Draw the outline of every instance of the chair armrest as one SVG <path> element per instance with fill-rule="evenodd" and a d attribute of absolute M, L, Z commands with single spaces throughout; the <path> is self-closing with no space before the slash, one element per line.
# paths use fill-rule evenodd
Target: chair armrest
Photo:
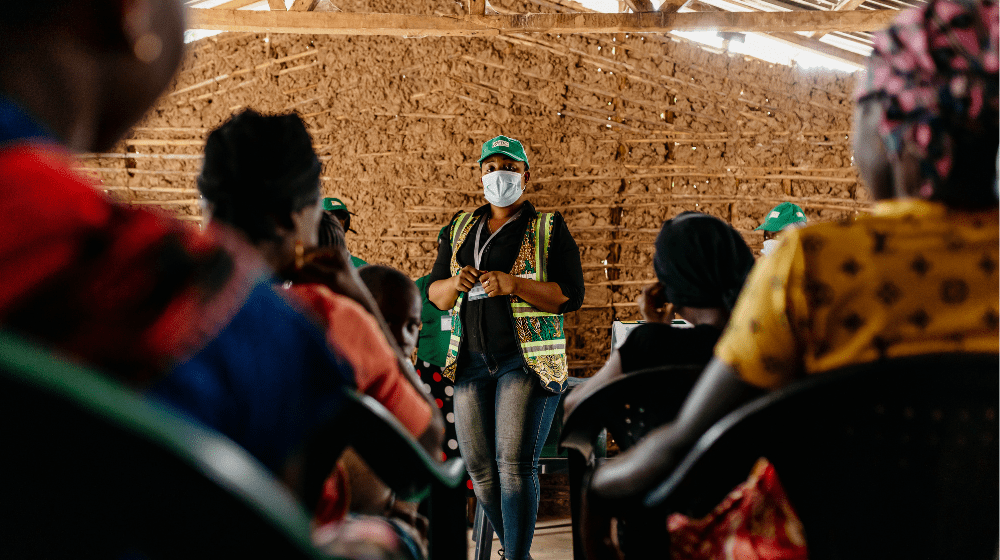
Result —
<path fill-rule="evenodd" d="M 352 395 L 353 407 L 352 424 L 357 427 L 351 441 L 351 445 L 380 478 L 403 499 L 417 500 L 426 495 L 431 484 L 439 484 L 449 488 L 457 488 L 464 480 L 466 472 L 463 459 L 457 458 L 442 462 L 431 457 L 392 414 L 373 398 L 366 395 Z"/>
<path fill-rule="evenodd" d="M 23 438 L 42 442 L 47 447 L 62 450 L 57 438 L 78 436 L 83 432 L 96 449 L 106 449 L 109 441 L 119 446 L 128 441 L 129 466 L 153 463 L 164 471 L 153 474 L 156 486 L 170 488 L 210 481 L 211 486 L 196 486 L 212 491 L 198 496 L 205 503 L 156 503 L 160 511 L 182 512 L 187 508 L 203 508 L 215 512 L 221 507 L 232 508 L 231 514 L 243 519 L 251 515 L 266 520 L 270 530 L 283 536 L 289 545 L 282 558 L 331 558 L 313 546 L 308 515 L 296 498 L 259 461 L 230 439 L 192 419 L 184 412 L 170 405 L 146 397 L 102 374 L 58 357 L 14 334 L 0 330 L 0 391 L 46 404 L 31 413 L 44 415 L 46 422 L 32 423 L 29 413 L 18 419 L 26 423 L 13 429 L 22 430 Z M 74 470 L 87 485 L 99 487 L 107 498 L 128 492 L 133 481 L 115 478 L 101 468 L 111 457 L 71 456 L 67 459 L 87 465 Z M 177 531 L 176 527 L 158 528 L 147 534 L 130 536 L 140 557 L 144 547 L 157 547 L 156 530 Z M 28 453 L 20 463 L 46 471 L 52 464 L 45 464 L 44 454 Z M 233 535 L 217 527 L 218 543 L 198 543 L 199 550 L 214 550 Z M 270 542 L 266 535 L 248 535 L 244 526 L 239 533 L 240 540 L 258 544 Z M 191 536 L 171 534 L 170 540 L 183 541 Z M 29 532 L 49 533 L 51 529 L 30 527 Z M 141 507 L 143 499 L 130 499 L 132 507 Z M 60 498 L 72 500 L 77 494 L 63 492 Z M 19 456 L 17 444 L 7 441 L 15 455 Z M 94 511 L 100 512 L 107 505 L 91 504 Z M 95 522 L 91 519 L 80 523 L 85 527 L 93 526 Z M 31 485 L 33 481 L 18 479 L 20 484 Z M 42 499 L 46 493 L 38 492 L 34 499 Z M 106 478 L 93 476 L 96 469 Z M 50 430 L 53 423 L 61 426 L 55 431 Z M 108 534 L 124 530 L 117 526 Z M 17 510 L 17 505 L 5 504 Z"/>
<path fill-rule="evenodd" d="M 604 403 L 599 399 L 594 398 L 598 393 L 581 402 L 567 417 L 563 425 L 559 441 L 559 450 L 570 449 L 578 451 L 585 458 L 590 457 L 595 450 L 595 445 L 604 429 L 602 418 L 598 413 L 599 407 Z"/>
<path fill-rule="evenodd" d="M 465 471 L 464 460 L 456 458 L 443 463 L 432 458 L 393 415 L 373 398 L 345 388 L 344 405 L 337 415 L 329 420 L 311 437 L 304 454 L 304 492 L 308 507 L 315 507 L 314 501 L 321 495 L 322 485 L 346 447 L 352 447 L 379 478 L 403 500 L 420 501 L 429 493 L 431 486 L 436 484 L 455 489 L 464 481 Z"/>

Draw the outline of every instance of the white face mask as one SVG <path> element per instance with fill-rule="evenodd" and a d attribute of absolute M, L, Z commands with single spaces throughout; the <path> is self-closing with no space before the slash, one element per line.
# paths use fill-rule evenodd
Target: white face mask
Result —
<path fill-rule="evenodd" d="M 492 204 L 501 208 L 513 205 L 520 197 L 523 192 L 522 179 L 521 174 L 511 171 L 499 170 L 487 174 L 482 177 L 482 182 L 484 186 L 484 197 Z"/>
<path fill-rule="evenodd" d="M 763 242 L 763 246 L 761 250 L 761 255 L 767 255 L 773 252 L 776 248 L 779 242 L 777 239 L 768 239 Z"/>

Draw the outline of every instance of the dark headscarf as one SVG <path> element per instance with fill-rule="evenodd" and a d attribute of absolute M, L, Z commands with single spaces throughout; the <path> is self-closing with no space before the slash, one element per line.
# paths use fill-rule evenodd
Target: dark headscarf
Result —
<path fill-rule="evenodd" d="M 654 268 L 659 281 L 664 287 L 667 301 L 677 306 L 732 309 L 745 280 L 755 261 L 752 253 L 738 232 L 724 222 L 711 216 L 695 212 L 685 212 L 664 223 L 655 243 Z"/>

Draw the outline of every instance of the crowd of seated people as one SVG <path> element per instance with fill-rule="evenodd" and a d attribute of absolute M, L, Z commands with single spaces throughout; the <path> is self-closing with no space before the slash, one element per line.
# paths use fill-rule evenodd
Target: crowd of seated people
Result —
<path fill-rule="evenodd" d="M 55 0 L 16 6 L 0 22 L 0 161 L 0 211 L 2 215 L 0 325 L 64 357 L 90 366 L 180 410 L 233 439 L 293 489 L 302 443 L 340 407 L 343 389 L 356 387 L 381 401 L 435 458 L 441 446 L 442 420 L 436 406 L 417 387 L 417 377 L 382 323 L 376 306 L 343 251 L 306 252 L 318 243 L 320 166 L 302 122 L 295 116 L 264 117 L 252 113 L 240 114 L 210 136 L 199 184 L 213 225 L 203 234 L 162 216 L 112 203 L 73 169 L 72 153 L 106 151 L 142 116 L 168 84 L 180 62 L 184 30 L 181 4 L 175 0 L 120 3 L 101 11 L 80 0 Z M 403 518 L 415 518 L 415 510 L 384 496 L 367 496 L 372 503 L 350 497 L 350 487 L 342 483 L 343 492 L 323 502 L 317 521 L 342 520 L 348 504 Z M 402 557 L 423 557 L 421 536 L 399 531 Z M 283 288 L 283 270 L 294 283 Z"/>
<path fill-rule="evenodd" d="M 292 488 L 301 444 L 338 408 L 343 388 L 354 388 L 379 400 L 433 457 L 439 457 L 444 424 L 436 404 L 425 394 L 410 361 L 420 324 L 420 293 L 402 272 L 378 265 L 355 269 L 343 244 L 343 225 L 324 215 L 319 185 L 320 165 L 302 121 L 295 115 L 264 116 L 246 110 L 210 134 L 198 183 L 210 224 L 203 234 L 157 214 L 113 204 L 73 169 L 72 152 L 99 152 L 112 146 L 163 93 L 179 64 L 183 46 L 183 19 L 179 0 L 116 3 L 102 12 L 82 0 L 54 0 L 10 5 L 0 24 L 0 239 L 0 328 L 18 333 L 69 359 L 90 365 L 151 397 L 168 403 L 236 441 Z M 902 14 L 889 32 L 877 34 L 868 70 L 859 83 L 852 141 L 860 174 L 878 202 L 871 216 L 789 230 L 758 264 L 738 232 L 714 217 L 686 212 L 665 223 L 656 241 L 654 267 L 658 282 L 644 290 L 640 307 L 647 320 L 594 378 L 566 399 L 567 412 L 602 386 L 630 372 L 667 363 L 708 363 L 675 421 L 595 472 L 590 490 L 603 499 L 635 499 L 663 480 L 698 438 L 717 420 L 763 390 L 773 390 L 846 365 L 927 353 L 999 353 L 997 168 L 998 98 L 997 6 L 995 0 L 931 0 L 925 7 Z M 358 515 L 387 516 L 409 559 L 427 555 L 416 504 L 399 503 L 349 451 L 328 477 L 316 516 L 317 525 L 339 525 Z M 805 557 L 800 535 L 783 532 L 785 558 Z M 684 554 L 711 556 L 731 535 L 715 531 L 714 542 Z M 675 313 L 695 324 L 692 330 L 669 326 Z M 690 535 L 692 524 L 676 523 L 672 530 Z"/>
<path fill-rule="evenodd" d="M 998 10 L 994 1 L 932 0 L 926 6 L 902 13 L 890 29 L 877 35 L 867 71 L 858 81 L 853 137 L 855 164 L 877 202 L 872 215 L 785 231 L 775 251 L 756 262 L 711 360 L 674 422 L 653 432 L 646 439 L 594 472 L 591 489 L 596 497 L 612 500 L 637 499 L 666 477 L 693 445 L 714 423 L 761 390 L 779 389 L 807 376 L 887 358 L 949 353 L 998 354 L 998 250 L 1000 246 L 997 181 L 998 115 Z M 744 538 L 747 545 L 769 547 L 772 555 L 778 538 L 783 559 L 805 557 L 807 545 L 795 531 L 772 530 L 770 539 L 749 538 L 736 517 L 717 519 L 717 531 L 705 531 L 704 523 L 674 523 L 670 540 L 692 546 L 672 552 L 675 558 L 716 558 Z M 683 533 L 692 529 L 713 540 L 690 543 Z M 774 475 L 766 467 L 753 473 L 755 477 Z M 788 519 L 775 515 L 775 530 Z"/>

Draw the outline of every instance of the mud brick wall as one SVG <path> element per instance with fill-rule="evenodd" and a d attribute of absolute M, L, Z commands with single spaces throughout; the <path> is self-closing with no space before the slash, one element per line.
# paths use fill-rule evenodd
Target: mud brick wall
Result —
<path fill-rule="evenodd" d="M 111 196 L 130 203 L 156 207 L 193 223 L 200 219 L 195 181 L 207 132 L 244 107 L 264 112 L 298 111 L 305 119 L 324 165 L 323 195 L 342 197 L 357 214 L 347 243 L 352 252 L 372 263 L 387 263 L 416 278 L 429 272 L 435 256 L 437 232 L 456 211 L 483 204 L 476 161 L 482 141 L 501 133 L 524 141 L 531 161 L 530 199 L 542 210 L 563 213 L 581 250 L 587 288 L 584 308 L 565 317 L 573 375 L 590 375 L 607 358 L 611 320 L 639 318 L 634 301 L 642 286 L 652 280 L 652 242 L 662 221 L 688 209 L 724 218 L 741 232 L 754 250 L 763 240 L 753 229 L 771 206 L 788 199 L 804 207 L 811 220 L 831 220 L 866 210 L 870 203 L 852 167 L 849 136 L 851 76 L 769 64 L 753 58 L 711 52 L 693 44 L 661 35 L 513 35 L 487 39 L 351 37 L 227 33 L 193 43 L 176 82 L 141 124 L 112 153 L 84 155 L 81 162 Z M 359 11 L 392 10 L 380 0 L 359 0 L 339 7 Z M 435 13 L 462 13 L 459 4 L 443 3 Z M 499 10 L 525 10 L 525 5 L 494 5 Z"/>

